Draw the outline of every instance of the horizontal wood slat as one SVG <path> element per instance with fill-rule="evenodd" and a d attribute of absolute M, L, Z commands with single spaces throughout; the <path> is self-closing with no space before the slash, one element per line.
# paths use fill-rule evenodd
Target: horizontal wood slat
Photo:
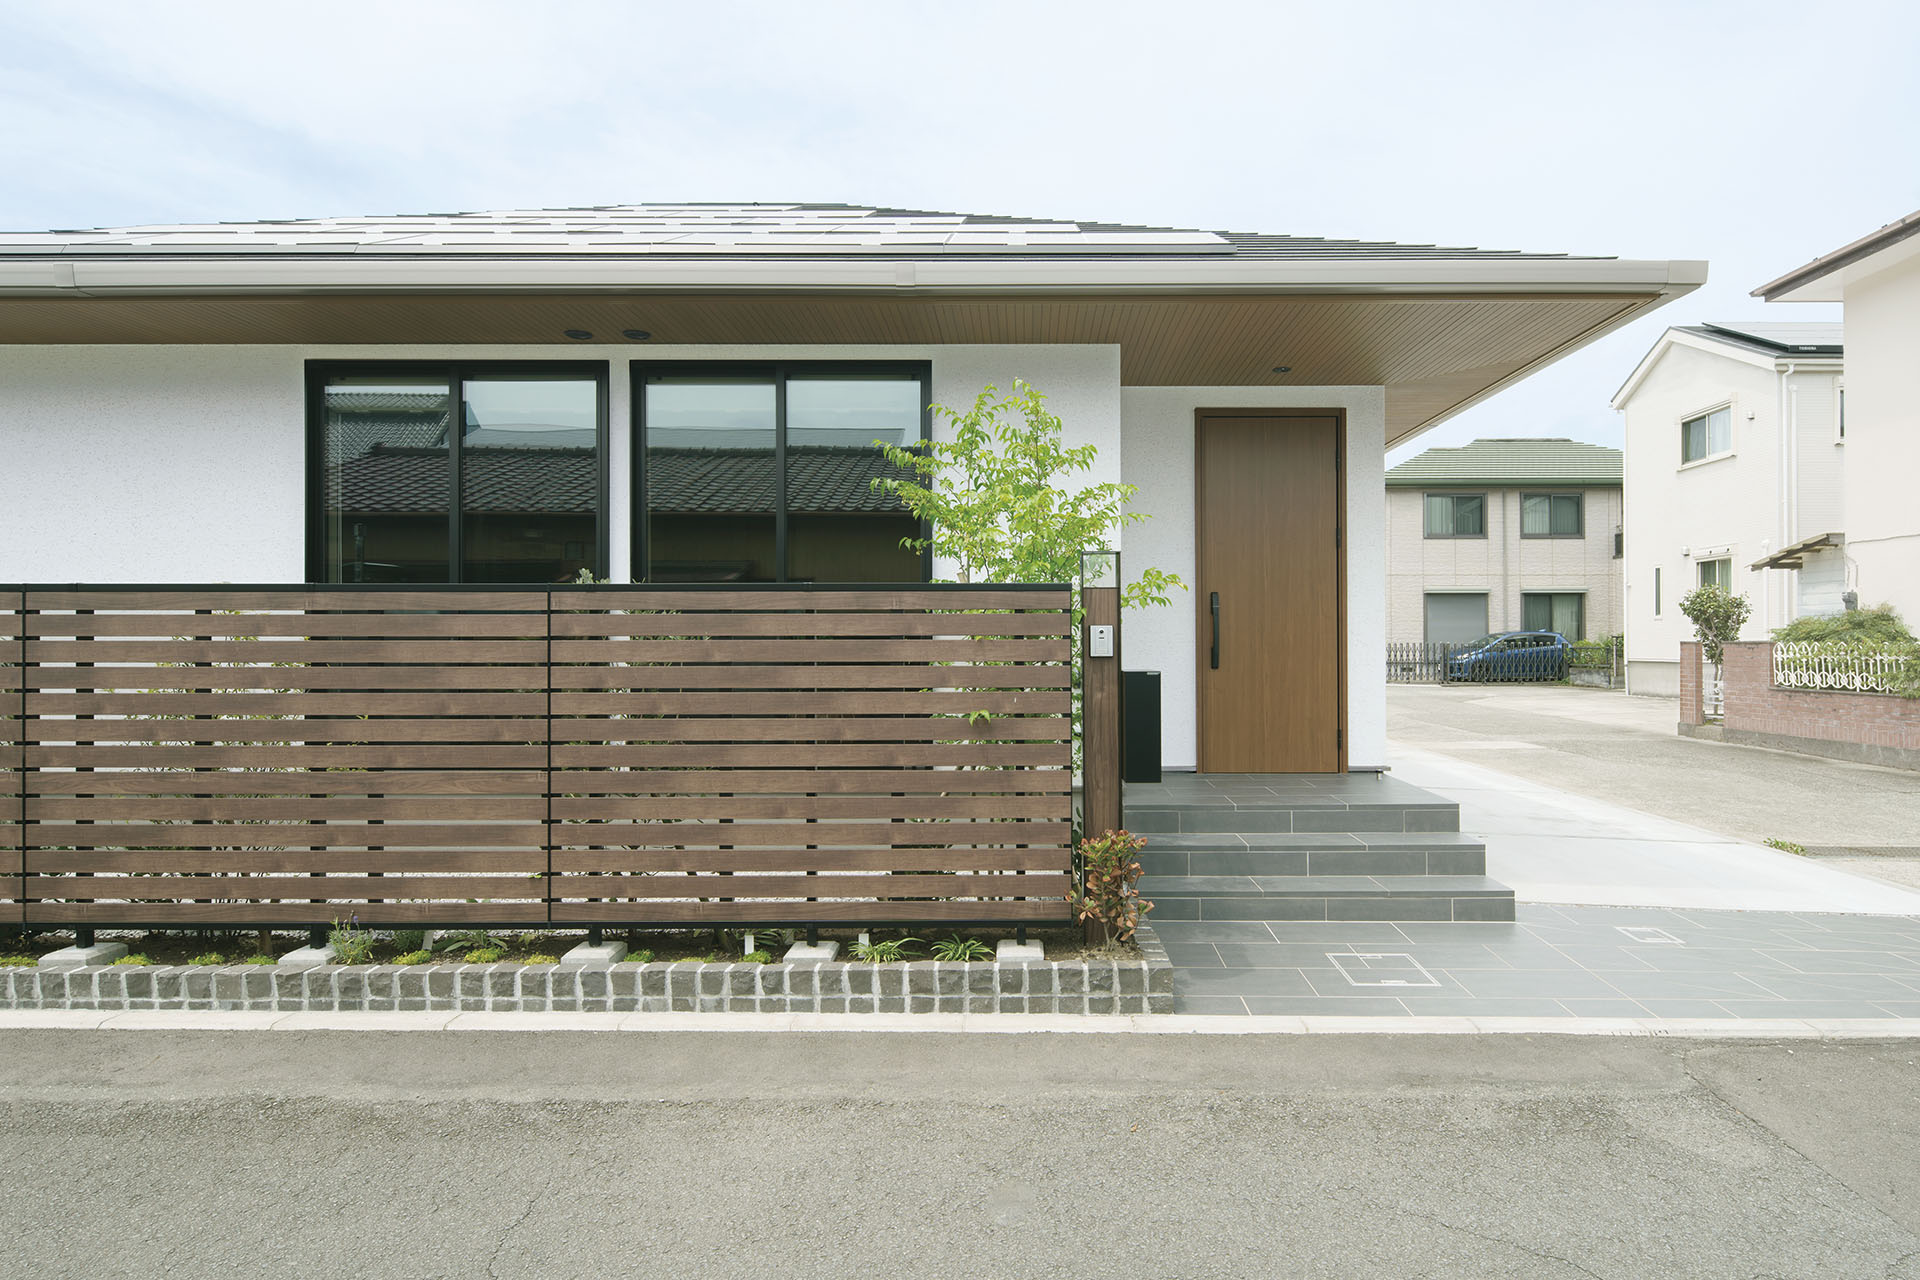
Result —
<path fill-rule="evenodd" d="M 323 924 L 350 914 L 365 924 L 1064 921 L 1071 817 L 1071 594 L 1065 588 L 661 588 L 639 585 L 572 589 L 122 588 L 0 591 L 0 919 L 39 924 L 166 926 Z"/>
<path fill-rule="evenodd" d="M 546 875 L 362 876 L 242 875 L 197 876 L 179 875 L 112 875 L 56 876 L 29 874 L 26 879 L 26 895 L 33 900 L 171 899 L 274 900 L 356 902 L 374 899 L 420 900 L 484 896 L 498 900 L 543 900 L 547 897 Z"/>
<path fill-rule="evenodd" d="M 556 698 L 562 691 L 610 690 L 793 690 L 810 691 L 844 689 L 973 690 L 1065 690 L 1071 687 L 1071 670 L 1065 664 L 1037 666 L 1021 664 L 973 665 L 966 662 L 936 665 L 780 665 L 732 666 L 562 666 L 551 669 Z"/>
<path fill-rule="evenodd" d="M 673 613 L 605 615 L 556 614 L 551 631 L 556 638 L 607 637 L 853 637 L 890 638 L 929 637 L 1057 637 L 1067 635 L 1072 621 L 1065 613 L 941 613 L 913 614 L 677 612 Z"/>
<path fill-rule="evenodd" d="M 979 898 L 996 899 L 1066 895 L 1066 874 L 998 875 L 989 874 L 921 875 L 870 875 L 851 873 L 820 875 L 644 875 L 585 878 L 571 877 L 555 882 L 577 897 L 659 899 L 879 898 Z"/>

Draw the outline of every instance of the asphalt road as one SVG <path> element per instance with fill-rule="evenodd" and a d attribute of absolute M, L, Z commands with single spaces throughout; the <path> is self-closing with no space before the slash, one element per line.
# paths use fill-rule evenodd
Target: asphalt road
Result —
<path fill-rule="evenodd" d="M 0 1274 L 14 1280 L 60 1277 L 894 1277 L 1657 1277 L 1920 1278 L 1920 1041 L 1739 1042 L 1592 1038 L 967 1036 L 921 1034 L 129 1032 L 10 1031 L 0 1035 Z"/>

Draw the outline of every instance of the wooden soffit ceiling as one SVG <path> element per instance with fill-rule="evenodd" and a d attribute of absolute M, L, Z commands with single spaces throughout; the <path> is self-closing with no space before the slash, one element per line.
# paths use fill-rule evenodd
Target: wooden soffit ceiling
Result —
<path fill-rule="evenodd" d="M 618 294 L 614 293 L 23 298 L 0 301 L 0 343 L 139 343 L 347 345 L 428 344 L 550 344 L 586 356 L 605 356 L 610 341 L 624 354 L 668 354 L 683 345 L 1111 344 L 1120 346 L 1124 386 L 1382 385 L 1387 389 L 1389 441 L 1402 438 L 1474 396 L 1655 300 L 1652 294 L 1415 295 L 975 296 L 840 294 Z M 644 329 L 654 336 L 643 345 L 620 339 L 623 329 Z M 592 343 L 567 340 L 568 328 L 593 332 Z"/>

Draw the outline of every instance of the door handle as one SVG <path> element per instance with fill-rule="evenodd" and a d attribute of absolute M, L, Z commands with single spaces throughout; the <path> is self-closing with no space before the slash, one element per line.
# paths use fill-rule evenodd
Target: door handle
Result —
<path fill-rule="evenodd" d="M 1220 665 L 1220 598 L 1218 592 L 1211 592 L 1209 604 L 1212 624 L 1211 635 L 1210 668 L 1217 670 Z"/>

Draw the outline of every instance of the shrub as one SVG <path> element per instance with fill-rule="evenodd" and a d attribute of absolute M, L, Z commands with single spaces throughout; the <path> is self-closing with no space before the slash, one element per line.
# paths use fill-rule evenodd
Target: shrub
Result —
<path fill-rule="evenodd" d="M 740 962 L 756 964 L 768 964 L 772 962 L 773 957 L 768 951 L 756 949 L 742 954 Z"/>
<path fill-rule="evenodd" d="M 12 954 L 10 955 L 0 955 L 0 967 L 32 967 L 38 965 L 37 957 L 23 954 Z M 130 963 L 130 958 L 114 962 L 117 963 Z"/>
<path fill-rule="evenodd" d="M 856 944 L 851 951 L 852 958 L 858 961 L 878 964 L 899 962 L 907 958 L 909 945 L 920 942 L 918 938 L 904 937 L 897 939 L 877 941 L 870 939 Z"/>
<path fill-rule="evenodd" d="M 199 966 L 214 966 L 223 965 L 227 962 L 225 957 L 222 953 L 214 951 L 197 954 L 189 959 L 188 964 Z"/>
<path fill-rule="evenodd" d="M 249 965 L 272 965 L 277 963 L 276 957 L 266 954 L 254 954 L 245 958 L 242 963 Z"/>
<path fill-rule="evenodd" d="M 1140 922 L 1155 904 L 1140 897 L 1137 885 L 1143 869 L 1134 856 L 1148 841 L 1122 829 L 1083 839 L 1080 844 L 1081 885 L 1068 891 L 1067 898 L 1079 920 L 1100 924 L 1106 945 L 1129 941 Z"/>
<path fill-rule="evenodd" d="M 489 964 L 499 962 L 504 956 L 505 952 L 502 948 L 495 946 L 475 948 L 466 954 L 465 959 L 466 963 L 481 964 Z"/>
<path fill-rule="evenodd" d="M 434 959 L 432 953 L 424 949 L 416 949 L 396 956 L 393 963 L 400 965 L 417 965 L 429 963 Z"/>
<path fill-rule="evenodd" d="M 329 941 L 334 951 L 336 963 L 346 965 L 363 965 L 373 963 L 374 957 L 375 938 L 372 932 L 358 927 L 357 919 L 352 919 L 344 926 L 336 920 L 329 935 Z"/>
<path fill-rule="evenodd" d="M 1679 610 L 1694 624 L 1706 660 L 1717 668 L 1723 664 L 1725 643 L 1736 639 L 1751 610 L 1750 602 L 1743 596 L 1736 596 L 1716 584 L 1709 584 L 1698 588 L 1682 597 L 1678 603 Z"/>
<path fill-rule="evenodd" d="M 956 934 L 932 944 L 931 957 L 937 961 L 960 962 L 990 959 L 994 955 L 984 942 L 976 938 Z"/>
<path fill-rule="evenodd" d="M 426 935 L 424 930 L 409 929 L 392 931 L 391 939 L 396 949 L 403 953 L 410 953 L 424 949 L 426 942 Z"/>
<path fill-rule="evenodd" d="M 1836 615 L 1803 617 L 1771 633 L 1775 641 L 1798 643 L 1848 643 L 1877 645 L 1910 644 L 1916 640 L 1892 604 L 1883 604 L 1873 608 L 1849 610 Z"/>
<path fill-rule="evenodd" d="M 527 956 L 525 963 L 532 964 L 559 964 L 559 956 L 546 953 L 536 953 Z"/>
<path fill-rule="evenodd" d="M 131 953 L 126 956 L 120 958 L 113 962 L 115 966 L 145 966 L 153 963 L 145 953 Z"/>
<path fill-rule="evenodd" d="M 654 952 L 650 949 L 644 948 L 630 951 L 627 958 L 627 962 L 638 963 L 651 963 L 654 959 Z"/>

